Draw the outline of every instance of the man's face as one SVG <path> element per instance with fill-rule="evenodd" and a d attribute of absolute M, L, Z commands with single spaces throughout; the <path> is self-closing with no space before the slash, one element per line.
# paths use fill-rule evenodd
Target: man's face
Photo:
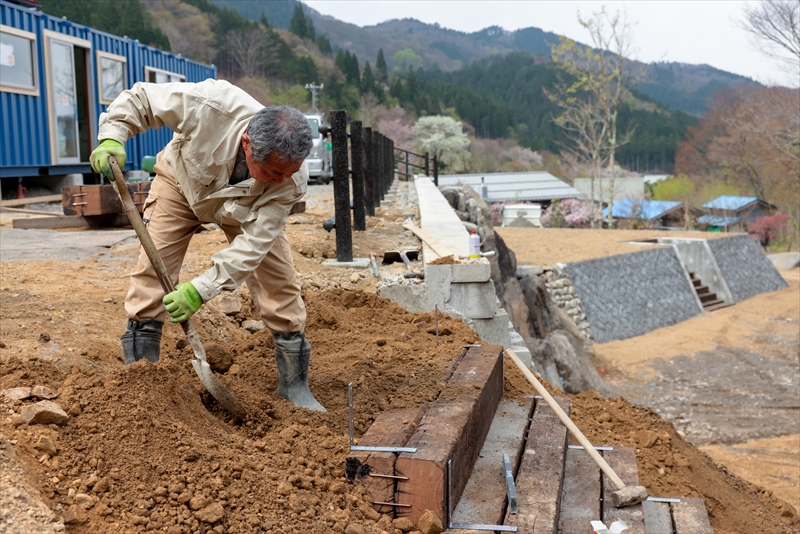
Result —
<path fill-rule="evenodd" d="M 266 163 L 258 163 L 253 160 L 252 151 L 249 134 L 245 132 L 242 137 L 242 147 L 245 153 L 247 165 L 251 176 L 257 181 L 264 183 L 272 183 L 281 184 L 292 177 L 302 166 L 302 162 L 288 162 L 279 158 L 275 153 L 271 153 Z"/>

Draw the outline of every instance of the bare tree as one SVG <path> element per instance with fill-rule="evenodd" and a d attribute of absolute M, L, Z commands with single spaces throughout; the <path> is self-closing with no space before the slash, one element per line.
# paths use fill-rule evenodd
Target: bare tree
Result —
<path fill-rule="evenodd" d="M 613 206 L 615 183 L 615 154 L 617 149 L 631 138 L 632 130 L 619 134 L 617 124 L 619 111 L 629 93 L 629 87 L 644 79 L 644 71 L 627 58 L 633 53 L 632 25 L 624 14 L 617 13 L 610 15 L 603 8 L 587 19 L 577 17 L 581 25 L 589 31 L 593 48 L 585 47 L 563 37 L 551 50 L 554 62 L 576 80 L 564 89 L 563 102 L 573 102 L 572 109 L 587 106 L 597 107 L 590 114 L 588 109 L 571 112 L 575 116 L 565 118 L 568 123 L 575 125 L 577 120 L 586 121 L 590 124 L 599 119 L 602 125 L 599 130 L 602 134 L 609 172 L 608 209 L 608 228 L 613 227 Z M 592 96 L 583 100 L 577 97 L 582 94 Z"/>
<path fill-rule="evenodd" d="M 562 154 L 570 165 L 577 169 L 588 167 L 590 175 L 590 200 L 593 205 L 597 204 L 596 188 L 598 180 L 602 173 L 602 167 L 606 161 L 607 150 L 608 124 L 606 120 L 604 111 L 599 107 L 591 94 L 575 96 L 561 82 L 557 87 L 555 93 L 548 93 L 548 97 L 563 110 L 562 114 L 553 121 L 565 130 L 567 142 L 561 143 Z M 593 229 L 596 221 L 591 218 L 590 224 Z"/>
<path fill-rule="evenodd" d="M 790 74 L 794 75 L 795 85 L 797 85 L 796 75 L 800 73 L 800 3 L 796 0 L 762 0 L 753 4 L 747 5 L 744 10 L 745 20 L 740 22 L 740 26 L 754 36 L 758 48 L 766 55 L 777 59 L 787 65 Z"/>
<path fill-rule="evenodd" d="M 229 32 L 226 37 L 226 50 L 238 67 L 242 77 L 249 77 L 261 74 L 278 59 L 278 50 L 268 39 L 264 31 L 258 28 L 254 28 L 246 32 L 234 31 Z"/>

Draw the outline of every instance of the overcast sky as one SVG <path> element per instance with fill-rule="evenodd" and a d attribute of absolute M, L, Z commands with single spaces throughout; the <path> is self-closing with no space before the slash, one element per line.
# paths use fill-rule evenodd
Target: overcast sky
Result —
<path fill-rule="evenodd" d="M 577 11 L 586 16 L 606 5 L 607 11 L 626 10 L 629 20 L 635 22 L 634 41 L 638 51 L 634 58 L 645 62 L 664 61 L 711 65 L 720 69 L 749 77 L 761 82 L 797 85 L 788 79 L 777 62 L 762 55 L 754 47 L 747 32 L 736 26 L 743 17 L 744 1 L 659 0 L 615 1 L 485 0 L 303 0 L 306 4 L 319 12 L 362 27 L 398 18 L 414 18 L 430 24 L 437 23 L 446 28 L 467 32 L 472 32 L 495 25 L 511 30 L 534 27 L 567 36 L 579 42 L 588 43 L 588 33 L 577 23 Z"/>

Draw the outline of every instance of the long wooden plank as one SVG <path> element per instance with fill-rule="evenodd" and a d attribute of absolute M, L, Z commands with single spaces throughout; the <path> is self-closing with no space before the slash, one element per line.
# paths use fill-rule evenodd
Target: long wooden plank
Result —
<path fill-rule="evenodd" d="M 21 199 L 12 199 L 0 201 L 0 206 L 7 207 L 13 207 L 39 203 L 45 203 L 60 202 L 62 199 L 62 195 L 58 194 L 59 195 L 50 195 L 33 197 L 29 197 Z"/>
<path fill-rule="evenodd" d="M 440 257 L 450 256 L 454 254 L 449 248 L 431 234 L 411 223 L 407 223 L 402 226 L 411 231 L 421 239 Z"/>
<path fill-rule="evenodd" d="M 590 521 L 601 519 L 601 472 L 595 461 L 584 450 L 574 449 L 568 449 L 566 455 L 565 469 L 559 518 L 559 532 L 565 534 L 591 531 Z"/>
<path fill-rule="evenodd" d="M 37 215 L 46 216 L 53 216 L 57 217 L 59 216 L 63 216 L 63 214 L 59 212 L 52 212 L 40 210 L 21 209 L 17 208 L 12 208 L 0 206 L 0 212 L 16 213 Z"/>
<path fill-rule="evenodd" d="M 108 215 L 88 217 L 62 215 L 57 217 L 49 217 L 22 219 L 12 219 L 12 227 L 20 229 L 53 229 L 76 228 L 103 227 L 116 227 L 129 226 L 130 222 L 126 215 Z"/>
<path fill-rule="evenodd" d="M 617 490 L 607 475 L 603 474 L 603 515 L 602 520 L 607 526 L 617 520 L 623 520 L 629 527 L 624 534 L 645 534 L 642 504 L 619 508 L 614 507 L 611 494 Z M 602 455 L 609 465 L 626 486 L 638 486 L 638 472 L 634 450 L 629 447 L 615 447 L 610 451 L 602 451 Z"/>
<path fill-rule="evenodd" d="M 668 503 L 645 501 L 642 504 L 645 527 L 647 534 L 673 534 L 672 521 L 670 510 L 670 504 Z"/>
<path fill-rule="evenodd" d="M 703 499 L 699 498 L 681 498 L 681 502 L 671 504 L 673 518 L 675 529 L 675 534 L 713 534 L 713 530 L 710 524 Z"/>
<path fill-rule="evenodd" d="M 357 445 L 370 446 L 404 447 L 414 432 L 429 406 L 427 402 L 418 407 L 385 411 L 380 414 L 359 441 Z M 385 452 L 351 451 L 348 457 L 359 461 L 359 467 L 354 479 L 356 484 L 363 485 L 374 502 L 394 502 L 395 490 L 395 479 L 370 475 L 384 475 L 395 476 L 395 462 L 397 457 L 397 453 Z M 376 504 L 372 506 L 379 512 L 392 514 L 394 510 L 392 506 Z"/>
<path fill-rule="evenodd" d="M 503 454 L 508 454 L 512 467 L 512 475 L 516 474 L 523 448 L 525 431 L 532 414 L 534 399 L 530 396 L 525 398 L 501 400 L 481 452 L 459 502 L 453 511 L 452 522 L 462 524 L 501 524 L 506 506 L 507 494 L 503 464 Z"/>
<path fill-rule="evenodd" d="M 497 345 L 485 345 L 469 349 L 438 399 L 431 406 L 407 446 L 417 448 L 417 453 L 400 453 L 396 463 L 396 474 L 409 478 L 398 482 L 397 503 L 411 505 L 399 509 L 399 513 L 416 523 L 426 510 L 432 510 L 443 522 L 447 522 L 447 461 L 452 460 L 452 502 L 455 507 L 462 494 L 490 427 L 503 391 L 503 366 L 502 347 Z"/>
<path fill-rule="evenodd" d="M 566 428 L 551 407 L 546 402 L 539 400 L 536 404 L 520 469 L 516 479 L 516 486 L 518 497 L 518 513 L 514 515 L 506 513 L 504 524 L 518 527 L 517 533 L 538 534 L 556 534 L 558 526 L 558 518 L 564 473 L 565 457 L 568 433 Z M 555 397 L 557 403 L 568 415 L 571 407 L 569 400 L 563 397 Z"/>

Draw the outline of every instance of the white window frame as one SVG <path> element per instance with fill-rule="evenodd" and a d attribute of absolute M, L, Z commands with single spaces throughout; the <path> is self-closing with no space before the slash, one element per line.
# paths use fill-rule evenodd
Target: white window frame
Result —
<path fill-rule="evenodd" d="M 175 72 L 148 66 L 144 67 L 145 80 L 146 82 L 150 81 L 150 74 L 160 73 L 168 75 L 171 77 L 176 77 L 180 78 L 179 82 L 185 82 L 187 78 L 183 75 Z M 175 83 L 170 81 L 165 83 Z M 157 82 L 149 82 L 151 83 L 155 83 Z"/>
<path fill-rule="evenodd" d="M 40 96 L 39 72 L 38 57 L 38 42 L 36 34 L 8 26 L 4 25 L 0 25 L 0 32 L 29 40 L 31 44 L 31 55 L 33 74 L 33 86 L 22 86 L 15 84 L 4 84 L 0 79 L 0 91 L 15 93 L 33 96 Z"/>
<path fill-rule="evenodd" d="M 51 161 L 53 165 L 58 165 L 82 163 L 80 159 L 80 150 L 78 157 L 66 158 L 60 157 L 58 153 L 58 141 L 56 131 L 56 123 L 55 108 L 52 95 L 52 87 L 53 81 L 49 75 L 46 78 L 46 94 L 50 143 Z M 45 70 L 48 74 L 51 70 L 50 43 L 53 39 L 71 44 L 85 50 L 85 53 L 91 54 L 93 47 L 90 41 L 82 39 L 50 30 L 43 30 Z M 88 111 L 90 115 L 87 119 L 92 125 L 94 102 L 90 89 L 88 93 L 89 100 Z M 91 77 L 93 72 L 91 62 L 87 60 L 87 68 Z M 90 139 L 94 130 L 90 128 Z"/>
<path fill-rule="evenodd" d="M 127 57 L 113 54 L 107 52 L 98 50 L 96 53 L 97 69 L 98 99 L 100 104 L 107 105 L 111 104 L 114 101 L 104 98 L 103 83 L 103 78 L 102 59 L 108 59 L 122 63 L 123 67 L 122 74 L 123 78 L 122 83 L 123 91 L 128 88 L 127 75 Z"/>

